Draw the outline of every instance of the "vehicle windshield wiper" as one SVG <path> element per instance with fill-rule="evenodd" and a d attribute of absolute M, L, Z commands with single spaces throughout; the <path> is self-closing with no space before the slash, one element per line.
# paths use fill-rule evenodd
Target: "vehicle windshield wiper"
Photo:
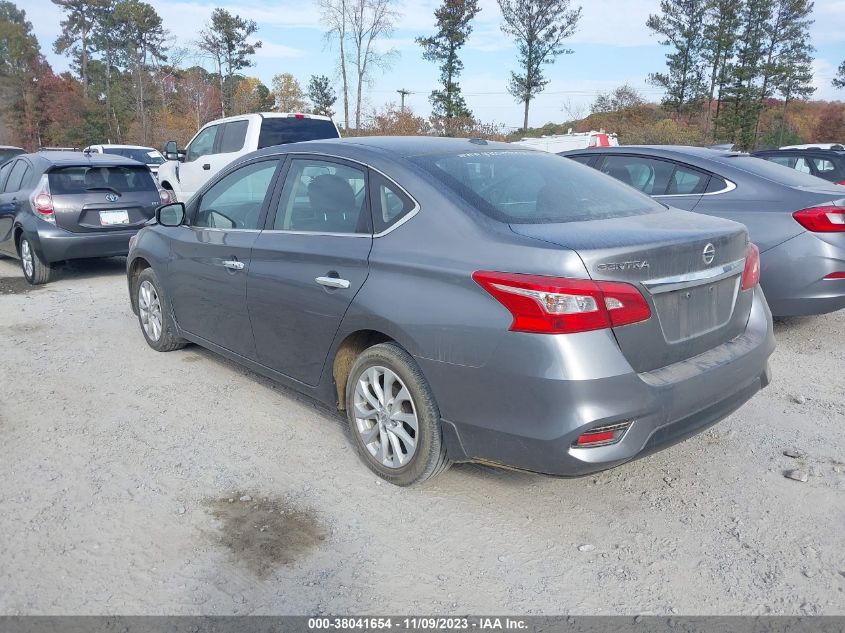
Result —
<path fill-rule="evenodd" d="M 122 193 L 116 189 L 112 187 L 106 186 L 97 186 L 93 187 L 87 187 L 85 191 L 109 191 L 114 193 L 118 195 L 118 196 L 122 196 Z"/>

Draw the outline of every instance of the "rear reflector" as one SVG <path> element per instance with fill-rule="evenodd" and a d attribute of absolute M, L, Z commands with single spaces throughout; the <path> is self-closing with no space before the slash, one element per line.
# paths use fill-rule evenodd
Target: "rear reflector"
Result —
<path fill-rule="evenodd" d="M 511 273 L 476 271 L 472 278 L 514 315 L 510 331 L 553 334 L 582 332 L 622 326 L 646 320 L 651 316 L 649 305 L 636 287 L 631 284 Z"/>
<path fill-rule="evenodd" d="M 836 272 L 828 274 L 823 278 L 832 280 L 837 279 L 845 279 L 845 272 Z"/>
<path fill-rule="evenodd" d="M 753 288 L 759 283 L 760 277 L 760 255 L 758 247 L 753 243 L 749 242 L 747 249 L 744 271 L 742 277 L 742 290 L 747 290 Z"/>
<path fill-rule="evenodd" d="M 812 232 L 845 232 L 845 207 L 832 205 L 826 205 L 824 206 L 812 207 L 794 212 L 793 216 L 803 227 Z"/>
<path fill-rule="evenodd" d="M 625 433 L 631 425 L 631 421 L 595 427 L 579 436 L 572 445 L 576 447 L 589 447 L 604 446 L 616 443 L 621 440 Z"/>

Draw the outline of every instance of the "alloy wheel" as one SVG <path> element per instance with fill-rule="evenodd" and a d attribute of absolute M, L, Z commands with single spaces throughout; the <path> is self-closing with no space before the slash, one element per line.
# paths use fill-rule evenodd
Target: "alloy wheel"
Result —
<path fill-rule="evenodd" d="M 23 239 L 20 244 L 21 248 L 21 259 L 23 266 L 25 275 L 28 279 L 32 279 L 34 275 L 34 255 L 27 239 Z"/>
<path fill-rule="evenodd" d="M 391 370 L 382 366 L 373 366 L 364 370 L 357 380 L 354 398 L 354 417 L 357 430 L 364 445 L 372 456 L 383 466 L 394 469 L 403 467 L 413 458 L 417 445 L 419 428 L 416 410 L 411 394 L 401 378 Z"/>
<path fill-rule="evenodd" d="M 154 285 L 146 280 L 140 284 L 138 294 L 138 303 L 140 320 L 143 328 L 146 334 L 151 340 L 156 341 L 160 338 L 162 331 L 162 313 L 160 300 Z"/>

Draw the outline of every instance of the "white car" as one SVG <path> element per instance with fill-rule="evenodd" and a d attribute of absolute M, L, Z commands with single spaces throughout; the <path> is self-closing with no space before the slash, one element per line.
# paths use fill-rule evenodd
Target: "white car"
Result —
<path fill-rule="evenodd" d="M 164 153 L 166 162 L 160 167 L 158 177 L 163 188 L 171 193 L 171 198 L 184 202 L 188 200 L 211 178 L 235 159 L 261 148 L 309 140 L 340 138 L 338 128 L 329 117 L 298 113 L 277 113 L 271 112 L 240 115 L 212 121 L 202 127 L 183 150 L 179 150 L 175 141 L 168 141 Z"/>
<path fill-rule="evenodd" d="M 603 130 L 578 133 L 570 132 L 566 134 L 544 136 L 536 138 L 524 138 L 512 144 L 553 153 L 558 153 L 569 150 L 601 147 L 618 146 L 617 134 L 613 133 L 607 133 Z"/>
<path fill-rule="evenodd" d="M 838 143 L 811 143 L 809 144 L 803 144 L 783 146 L 778 149 L 820 149 L 845 150 L 845 145 Z"/>
<path fill-rule="evenodd" d="M 83 151 L 88 153 L 109 154 L 118 155 L 138 161 L 147 165 L 155 177 L 159 168 L 165 161 L 164 156 L 157 150 L 151 147 L 132 145 L 108 144 L 99 144 L 86 147 Z"/>

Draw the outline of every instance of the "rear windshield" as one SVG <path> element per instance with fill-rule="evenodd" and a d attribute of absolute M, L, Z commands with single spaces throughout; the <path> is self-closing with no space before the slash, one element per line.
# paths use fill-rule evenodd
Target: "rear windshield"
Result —
<path fill-rule="evenodd" d="M 49 172 L 49 186 L 52 194 L 77 194 L 92 191 L 108 191 L 112 190 L 118 193 L 149 191 L 156 191 L 157 189 L 149 169 L 145 167 L 117 166 L 108 167 L 90 166 L 59 167 Z"/>
<path fill-rule="evenodd" d="M 302 141 L 335 138 L 339 137 L 338 131 L 333 122 L 329 120 L 291 117 L 283 118 L 273 117 L 262 120 L 258 144 L 258 149 L 271 146 L 292 143 Z"/>
<path fill-rule="evenodd" d="M 132 159 L 145 164 L 159 165 L 165 162 L 163 157 L 158 151 L 153 149 L 133 148 L 104 148 L 103 153 L 111 155 L 117 155 Z"/>
<path fill-rule="evenodd" d="M 721 157 L 714 157 L 715 161 L 774 182 L 780 183 L 787 186 L 804 187 L 817 187 L 829 184 L 821 178 L 760 158 L 744 155 L 732 155 Z"/>
<path fill-rule="evenodd" d="M 542 152 L 498 151 L 483 151 L 437 156 L 420 156 L 412 159 L 474 207 L 489 216 L 504 222 L 518 224 L 552 223 L 617 218 L 665 211 L 664 207 L 647 196 L 595 170 L 563 157 Z"/>

